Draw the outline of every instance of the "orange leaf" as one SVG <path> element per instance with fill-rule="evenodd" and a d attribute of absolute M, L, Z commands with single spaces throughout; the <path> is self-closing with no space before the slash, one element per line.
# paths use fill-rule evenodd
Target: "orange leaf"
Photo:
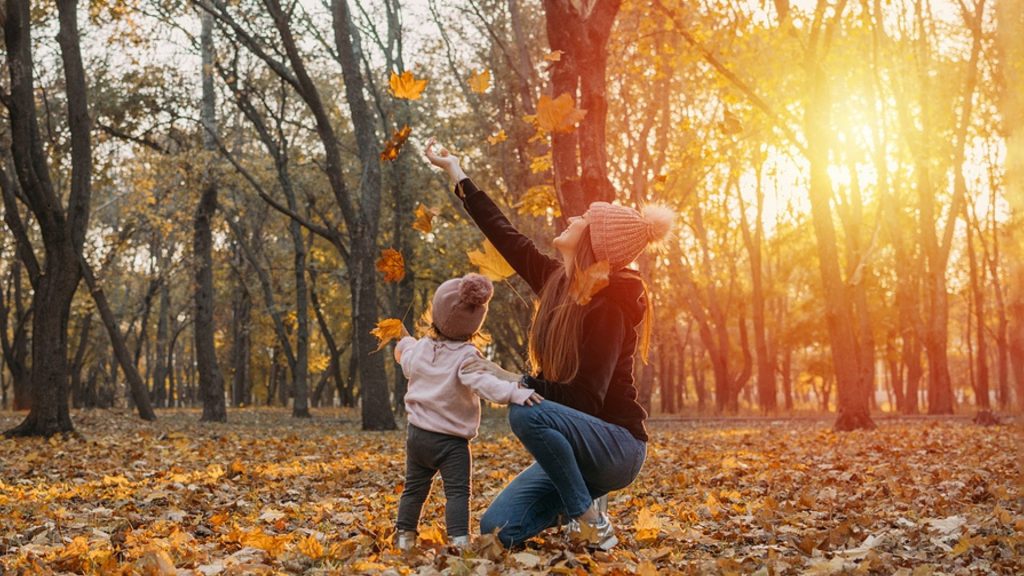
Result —
<path fill-rule="evenodd" d="M 401 320 L 393 318 L 381 319 L 377 324 L 375 329 L 371 330 L 371 334 L 378 338 L 379 346 L 375 351 L 380 351 L 388 342 L 401 338 L 403 331 Z"/>
<path fill-rule="evenodd" d="M 419 204 L 415 211 L 415 220 L 411 227 L 425 234 L 431 233 L 433 228 L 432 219 L 438 215 L 439 210 L 433 208 L 429 208 L 422 204 Z"/>
<path fill-rule="evenodd" d="M 405 124 L 402 128 L 394 132 L 392 136 L 385 144 L 384 150 L 380 154 L 380 161 L 394 161 L 398 156 L 404 144 L 411 133 L 411 128 Z"/>
<path fill-rule="evenodd" d="M 492 145 L 498 144 L 507 140 L 507 134 L 503 129 L 498 132 L 492 135 L 487 137 L 487 141 Z"/>
<path fill-rule="evenodd" d="M 537 106 L 537 111 L 535 115 L 528 115 L 525 119 L 536 127 L 542 133 L 561 132 L 571 132 L 575 127 L 586 115 L 586 110 L 576 108 L 573 97 L 568 93 L 564 93 L 552 100 L 548 95 L 541 96 Z"/>
<path fill-rule="evenodd" d="M 411 71 L 405 71 L 400 76 L 392 72 L 390 78 L 390 88 L 393 95 L 397 98 L 411 100 L 418 100 L 421 96 L 423 91 L 428 83 L 428 79 L 416 79 Z"/>
<path fill-rule="evenodd" d="M 564 52 L 561 50 L 554 50 L 544 56 L 544 60 L 551 62 L 557 62 L 561 60 L 561 57 Z"/>
<path fill-rule="evenodd" d="M 578 304 L 582 306 L 587 305 L 595 294 L 604 288 L 609 285 L 610 265 L 608 261 L 600 261 L 590 266 L 585 270 L 576 272 L 573 276 L 570 292 Z"/>
<path fill-rule="evenodd" d="M 298 547 L 301 552 L 313 560 L 317 560 L 324 556 L 325 551 L 323 546 L 312 533 L 307 536 L 308 537 L 299 540 Z"/>
<path fill-rule="evenodd" d="M 494 281 L 499 281 L 512 276 L 515 272 L 490 241 L 485 240 L 483 244 L 483 251 L 474 250 L 467 253 L 471 263 L 479 267 L 479 273 Z"/>
<path fill-rule="evenodd" d="M 652 511 L 649 508 L 645 507 L 638 511 L 634 527 L 637 541 L 647 541 L 656 540 L 662 527 L 662 520 Z"/>
<path fill-rule="evenodd" d="M 472 73 L 468 81 L 471 89 L 474 93 L 483 93 L 487 91 L 490 86 L 491 80 L 490 70 L 484 69 L 477 73 Z"/>
<path fill-rule="evenodd" d="M 381 255 L 376 264 L 377 270 L 383 273 L 385 282 L 400 282 L 405 276 L 405 266 L 404 259 L 401 253 L 391 248 L 382 251 Z"/>

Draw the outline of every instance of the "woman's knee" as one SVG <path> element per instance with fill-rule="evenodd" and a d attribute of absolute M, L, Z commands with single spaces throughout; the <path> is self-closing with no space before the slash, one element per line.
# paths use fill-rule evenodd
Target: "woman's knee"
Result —
<path fill-rule="evenodd" d="M 510 428 L 517 437 L 521 437 L 524 432 L 536 428 L 541 421 L 542 415 L 542 405 L 530 406 L 523 406 L 512 404 L 509 409 L 508 417 Z"/>

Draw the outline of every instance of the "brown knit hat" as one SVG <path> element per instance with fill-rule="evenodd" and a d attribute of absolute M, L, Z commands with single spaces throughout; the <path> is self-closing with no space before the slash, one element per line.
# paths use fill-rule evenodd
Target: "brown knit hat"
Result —
<path fill-rule="evenodd" d="M 649 205 L 644 209 L 642 214 L 635 209 L 603 202 L 593 202 L 583 216 L 590 229 L 590 237 L 594 254 L 598 261 L 608 261 L 612 272 L 622 268 L 634 261 L 649 243 L 662 239 L 671 229 L 675 214 L 670 208 L 658 205 Z"/>
<path fill-rule="evenodd" d="M 463 277 L 447 280 L 437 288 L 432 303 L 432 313 L 433 324 L 442 336 L 456 340 L 466 340 L 473 336 L 481 327 L 488 310 L 488 304 L 492 297 L 494 291 L 492 282 L 482 275 L 471 273 Z"/>

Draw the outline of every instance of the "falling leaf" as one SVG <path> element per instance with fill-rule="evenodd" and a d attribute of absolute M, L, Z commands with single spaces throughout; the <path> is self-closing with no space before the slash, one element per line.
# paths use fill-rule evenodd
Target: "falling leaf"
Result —
<path fill-rule="evenodd" d="M 439 214 L 439 209 L 429 208 L 422 204 L 419 204 L 415 211 L 415 219 L 412 225 L 412 228 L 426 234 L 432 233 L 433 228 L 432 220 Z"/>
<path fill-rule="evenodd" d="M 560 206 L 553 186 L 545 184 L 530 187 L 514 206 L 520 214 L 526 214 L 539 217 L 548 215 L 549 211 L 552 216 L 557 217 L 561 215 Z"/>
<path fill-rule="evenodd" d="M 428 83 L 428 79 L 416 79 L 411 71 L 406 71 L 399 75 L 392 71 L 390 78 L 390 90 L 394 97 L 402 99 L 413 100 L 418 100 L 421 96 L 423 91 Z"/>
<path fill-rule="evenodd" d="M 483 251 L 475 250 L 468 252 L 469 261 L 479 268 L 479 273 L 494 281 L 499 281 L 515 274 L 514 270 L 507 262 L 489 240 L 485 240 L 482 247 Z"/>
<path fill-rule="evenodd" d="M 555 50 L 550 52 L 544 56 L 544 60 L 551 62 L 556 62 L 560 61 L 562 56 L 564 52 L 561 50 Z"/>
<path fill-rule="evenodd" d="M 405 266 L 404 259 L 401 253 L 391 248 L 382 251 L 380 257 L 376 263 L 377 270 L 384 274 L 384 280 L 387 282 L 400 282 L 405 276 Z"/>
<path fill-rule="evenodd" d="M 728 108 L 724 108 L 723 119 L 719 125 L 724 134 L 733 135 L 741 133 L 743 129 L 742 125 L 738 118 Z"/>
<path fill-rule="evenodd" d="M 564 93 L 553 100 L 546 95 L 542 95 L 537 105 L 536 115 L 527 115 L 525 119 L 536 127 L 540 133 L 563 132 L 570 132 L 574 130 L 577 123 L 583 120 L 586 115 L 586 110 L 576 108 L 573 97 L 568 93 Z"/>
<path fill-rule="evenodd" d="M 298 547 L 301 552 L 313 560 L 317 560 L 324 556 L 324 547 L 313 534 L 309 534 L 307 537 L 299 540 Z"/>
<path fill-rule="evenodd" d="M 580 306 L 585 306 L 590 302 L 593 296 L 601 290 L 609 285 L 610 263 L 604 259 L 590 266 L 586 270 L 578 271 L 573 275 L 570 293 Z"/>
<path fill-rule="evenodd" d="M 378 348 L 374 351 L 379 351 L 385 347 L 390 341 L 400 339 L 403 333 L 403 326 L 401 320 L 393 318 L 387 318 L 379 321 L 376 326 L 371 332 L 378 340 Z"/>
<path fill-rule="evenodd" d="M 385 144 L 384 149 L 380 154 L 380 161 L 394 161 L 398 156 L 401 150 L 411 133 L 411 128 L 405 124 L 402 128 L 394 132 L 392 136 Z"/>
<path fill-rule="evenodd" d="M 652 511 L 649 508 L 645 507 L 638 511 L 634 527 L 635 532 L 635 536 L 638 541 L 649 541 L 657 539 L 662 527 L 662 520 Z"/>
<path fill-rule="evenodd" d="M 475 93 L 483 93 L 487 91 L 491 83 L 491 75 L 489 70 L 484 69 L 479 72 L 471 74 L 468 82 L 472 91 Z"/>
<path fill-rule="evenodd" d="M 487 137 L 487 141 L 492 145 L 498 144 L 507 140 L 507 134 L 503 128 L 496 133 L 492 135 Z"/>

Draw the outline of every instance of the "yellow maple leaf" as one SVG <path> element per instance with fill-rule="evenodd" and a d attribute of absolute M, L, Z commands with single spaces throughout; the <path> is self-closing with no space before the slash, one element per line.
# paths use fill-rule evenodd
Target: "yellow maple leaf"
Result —
<path fill-rule="evenodd" d="M 590 302 L 593 296 L 601 290 L 609 285 L 610 265 L 609 261 L 600 261 L 581 271 L 576 271 L 573 276 L 570 288 L 570 293 L 579 305 L 584 306 Z"/>
<path fill-rule="evenodd" d="M 507 134 L 503 128 L 496 133 L 492 135 L 487 137 L 487 141 L 492 145 L 498 144 L 507 140 Z"/>
<path fill-rule="evenodd" d="M 471 89 L 474 93 L 483 93 L 487 91 L 490 86 L 491 80 L 490 70 L 484 69 L 477 73 L 472 73 L 468 81 Z"/>
<path fill-rule="evenodd" d="M 561 57 L 564 52 L 561 50 L 554 50 L 544 56 L 544 60 L 551 62 L 557 62 L 561 60 Z"/>
<path fill-rule="evenodd" d="M 421 541 L 428 545 L 444 545 L 444 537 L 440 529 L 435 525 L 431 525 L 431 526 L 419 532 L 419 537 Z"/>
<path fill-rule="evenodd" d="M 469 251 L 467 254 L 471 263 L 478 267 L 480 273 L 493 281 L 501 281 L 516 273 L 489 240 L 485 240 L 482 247 L 483 251 L 477 250 Z"/>
<path fill-rule="evenodd" d="M 644 507 L 638 511 L 634 527 L 636 534 L 637 541 L 647 541 L 656 540 L 663 525 L 662 521 L 650 508 Z"/>
<path fill-rule="evenodd" d="M 312 533 L 306 537 L 299 540 L 298 547 L 301 552 L 313 560 L 317 560 L 324 556 L 325 551 L 323 546 Z"/>
<path fill-rule="evenodd" d="M 535 115 L 528 115 L 524 118 L 536 127 L 541 133 L 562 132 L 571 132 L 586 115 L 586 110 L 576 108 L 574 98 L 568 93 L 564 93 L 553 99 L 546 95 L 540 97 Z"/>
<path fill-rule="evenodd" d="M 551 215 L 557 217 L 561 215 L 559 203 L 553 186 L 545 184 L 530 187 L 515 205 L 519 214 L 528 214 L 534 216 L 544 216 L 548 215 L 550 210 Z"/>
<path fill-rule="evenodd" d="M 439 213 L 439 209 L 429 208 L 422 204 L 419 204 L 415 211 L 415 219 L 412 228 L 426 234 L 431 233 L 433 228 L 432 221 Z"/>
<path fill-rule="evenodd" d="M 401 320 L 393 318 L 381 319 L 377 324 L 375 329 L 371 330 L 371 334 L 378 338 L 379 345 L 376 351 L 383 349 L 386 344 L 392 340 L 399 339 L 403 333 L 403 328 Z"/>
<path fill-rule="evenodd" d="M 392 136 L 385 144 L 384 150 L 380 154 L 380 161 L 394 161 L 398 156 L 404 144 L 411 133 L 411 128 L 405 124 L 402 128 L 394 132 Z"/>
<path fill-rule="evenodd" d="M 401 253 L 391 248 L 387 248 L 381 252 L 381 256 L 376 263 L 377 270 L 384 274 L 384 280 L 387 282 L 400 282 L 405 276 L 405 266 L 404 259 Z"/>
<path fill-rule="evenodd" d="M 418 100 L 421 96 L 423 91 L 428 83 L 428 79 L 416 79 L 411 71 L 406 71 L 399 75 L 392 71 L 390 78 L 390 89 L 394 97 L 402 99 L 413 100 Z"/>

